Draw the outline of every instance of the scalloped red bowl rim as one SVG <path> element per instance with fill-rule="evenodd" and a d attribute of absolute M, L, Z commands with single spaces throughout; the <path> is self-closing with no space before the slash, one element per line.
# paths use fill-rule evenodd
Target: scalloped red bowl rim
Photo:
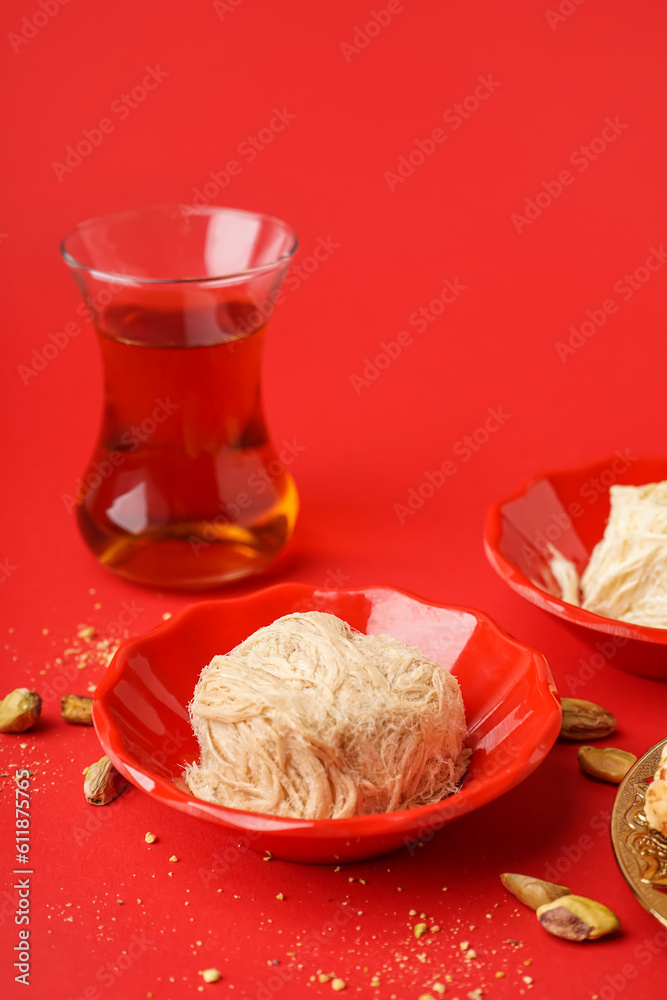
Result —
<path fill-rule="evenodd" d="M 654 628 L 608 618 L 568 603 L 559 598 L 544 591 L 535 584 L 510 560 L 499 550 L 502 536 L 502 508 L 508 503 L 525 495 L 528 489 L 540 481 L 551 477 L 581 474 L 594 470 L 613 461 L 612 457 L 574 467 L 557 469 L 534 475 L 527 479 L 513 492 L 490 506 L 487 512 L 484 529 L 484 545 L 487 558 L 494 569 L 509 585 L 513 590 L 535 605 L 572 623 L 601 632 L 657 645 L 667 645 L 667 629 Z"/>
<path fill-rule="evenodd" d="M 384 585 L 349 588 L 324 588 L 301 582 L 285 582 L 240 597 L 216 598 L 193 603 L 146 633 L 126 640 L 119 647 L 106 670 L 102 681 L 94 693 L 93 710 L 95 729 L 105 752 L 119 772 L 133 784 L 162 802 L 195 816 L 207 818 L 237 830 L 256 830 L 266 833 L 307 832 L 317 838 L 362 838 L 414 828 L 420 821 L 427 827 L 429 819 L 436 821 L 445 813 L 448 822 L 496 799 L 523 781 L 541 764 L 556 740 L 560 728 L 561 708 L 555 685 L 545 657 L 542 653 L 512 637 L 485 613 L 473 608 L 430 601 L 401 588 Z M 106 696 L 122 673 L 123 661 L 150 636 L 158 631 L 164 634 L 181 627 L 210 605 L 232 605 L 261 599 L 262 595 L 279 590 L 296 595 L 323 593 L 362 593 L 370 591 L 384 591 L 400 594 L 426 606 L 466 613 L 490 627 L 500 641 L 530 653 L 535 667 L 535 687 L 544 697 L 544 715 L 538 742 L 526 759 L 518 759 L 489 776 L 473 780 L 452 795 L 430 805 L 392 812 L 337 819 L 319 819 L 305 820 L 240 810 L 203 801 L 188 793 L 166 778 L 141 765 L 128 754 L 105 702 Z M 137 778 L 137 772 L 150 780 L 154 786 L 148 790 Z"/>

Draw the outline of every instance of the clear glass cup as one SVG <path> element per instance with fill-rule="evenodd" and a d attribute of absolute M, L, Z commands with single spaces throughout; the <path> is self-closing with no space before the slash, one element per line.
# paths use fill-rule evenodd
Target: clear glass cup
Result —
<path fill-rule="evenodd" d="M 86 543 L 105 566 L 126 578 L 143 584 L 206 589 L 265 569 L 285 545 L 293 530 L 299 504 L 295 484 L 287 468 L 292 458 L 277 455 L 268 437 L 262 406 L 260 371 L 266 326 L 297 245 L 296 235 L 284 222 L 267 216 L 219 207 L 166 206 L 121 213 L 80 223 L 62 242 L 61 252 L 90 310 L 104 361 L 105 396 L 101 432 L 88 468 L 79 482 L 76 500 L 77 520 Z"/>

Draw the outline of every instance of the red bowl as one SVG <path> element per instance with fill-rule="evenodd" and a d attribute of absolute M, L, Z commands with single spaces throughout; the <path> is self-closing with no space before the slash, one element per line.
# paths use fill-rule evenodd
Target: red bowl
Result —
<path fill-rule="evenodd" d="M 446 823 L 497 798 L 528 776 L 545 757 L 559 733 L 561 708 L 545 657 L 513 639 L 479 611 L 431 604 L 401 591 L 382 587 L 351 590 L 323 590 L 305 583 L 284 583 L 243 597 L 205 601 L 191 606 L 145 635 L 125 641 L 116 654 L 94 696 L 93 714 L 96 730 L 107 755 L 128 780 L 166 804 L 234 831 L 246 846 L 288 860 L 317 863 L 347 862 L 377 856 L 417 840 L 428 839 Z M 314 610 L 336 614 L 356 629 L 372 634 L 388 633 L 419 647 L 457 677 L 462 689 L 473 755 L 460 792 L 433 805 L 389 813 L 333 820 L 301 820 L 237 810 L 201 801 L 190 793 L 182 778 L 184 766 L 198 758 L 198 745 L 190 727 L 187 708 L 202 668 L 218 653 L 225 653 L 257 629 L 288 613 Z"/>
<path fill-rule="evenodd" d="M 667 479 L 667 459 L 642 459 L 620 450 L 611 458 L 576 469 L 545 473 L 528 481 L 509 497 L 492 506 L 487 513 L 484 538 L 487 557 L 498 574 L 521 596 L 572 625 L 608 634 L 611 638 L 591 640 L 592 652 L 589 667 L 593 673 L 608 662 L 635 674 L 667 680 L 667 629 L 653 628 L 608 618 L 565 602 L 560 597 L 560 590 L 549 569 L 547 543 L 551 543 L 573 562 L 581 575 L 589 560 L 593 549 L 603 536 L 610 510 L 609 488 L 614 484 L 640 485 Z"/>

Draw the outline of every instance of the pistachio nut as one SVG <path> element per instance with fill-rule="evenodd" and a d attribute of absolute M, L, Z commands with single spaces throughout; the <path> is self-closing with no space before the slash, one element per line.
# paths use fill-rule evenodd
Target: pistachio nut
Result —
<path fill-rule="evenodd" d="M 568 895 L 541 906 L 537 911 L 537 917 L 544 928 L 553 935 L 564 939 L 574 941 L 593 940 L 617 930 L 620 926 L 620 922 L 614 913 L 604 905 L 585 897 L 574 895 Z"/>
<path fill-rule="evenodd" d="M 93 726 L 92 711 L 92 698 L 86 696 L 72 695 L 64 695 L 61 700 L 61 715 L 64 720 L 72 724 L 86 725 Z"/>
<path fill-rule="evenodd" d="M 103 756 L 100 760 L 86 768 L 84 784 L 84 794 L 89 803 L 100 806 L 108 804 L 120 795 L 127 788 L 129 784 L 115 768 L 107 756 Z"/>
<path fill-rule="evenodd" d="M 39 719 L 42 705 L 42 699 L 37 693 L 24 688 L 17 688 L 0 701 L 0 733 L 21 733 L 26 731 Z"/>
<path fill-rule="evenodd" d="M 617 729 L 617 721 L 614 715 L 601 706 L 589 701 L 570 698 L 561 698 L 563 713 L 562 722 L 559 736 L 563 739 L 577 741 L 605 738 Z"/>
<path fill-rule="evenodd" d="M 534 910 L 541 906 L 571 893 L 571 889 L 536 878 L 515 873 L 504 873 L 500 876 L 503 886 L 510 891 L 522 903 Z"/>
<path fill-rule="evenodd" d="M 637 759 L 632 753 L 613 747 L 607 747 L 601 748 L 589 746 L 581 746 L 576 754 L 581 770 L 595 778 L 616 784 L 620 783 Z"/>

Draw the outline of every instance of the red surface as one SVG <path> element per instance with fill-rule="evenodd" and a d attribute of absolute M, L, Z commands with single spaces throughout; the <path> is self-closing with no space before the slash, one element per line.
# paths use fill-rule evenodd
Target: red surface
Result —
<path fill-rule="evenodd" d="M 667 461 L 644 459 L 626 450 L 626 454 L 619 452 L 602 461 L 580 468 L 547 473 L 532 478 L 511 496 L 492 505 L 487 513 L 484 535 L 486 552 L 491 564 L 508 584 L 529 601 L 569 622 L 614 637 L 605 646 L 614 656 L 615 666 L 646 677 L 667 680 L 667 630 L 607 618 L 561 600 L 561 588 L 551 573 L 549 562 L 552 545 L 574 563 L 580 575 L 584 571 L 596 544 L 603 536 L 610 509 L 609 489 L 613 484 L 636 485 L 663 481 L 667 476 Z M 588 636 L 591 646 L 600 637 Z"/>
<path fill-rule="evenodd" d="M 241 832 L 250 849 L 289 861 L 333 864 L 373 858 L 433 835 L 447 823 L 491 801 L 520 783 L 541 763 L 557 738 L 561 722 L 561 706 L 543 656 L 511 639 L 488 618 L 478 612 L 432 605 L 394 589 L 326 590 L 305 584 L 285 583 L 239 598 L 199 602 L 144 636 L 127 640 L 116 654 L 94 696 L 95 729 L 108 756 L 127 779 L 161 801 L 195 817 Z M 354 628 L 370 634 L 389 634 L 420 648 L 457 677 L 462 691 L 469 733 L 467 744 L 473 752 L 461 789 L 442 803 L 388 813 L 327 820 L 290 819 L 226 808 L 202 801 L 190 794 L 183 780 L 183 768 L 200 757 L 194 734 L 180 740 L 175 734 L 189 731 L 188 709 L 201 671 L 198 665 L 232 649 L 259 628 L 295 611 L 318 611 L 336 615 Z"/>
<path fill-rule="evenodd" d="M 487 506 L 542 469 L 574 467 L 622 450 L 655 457 L 665 453 L 665 267 L 640 272 L 667 235 L 663 114 L 665 7 L 656 0 L 636 7 L 588 0 L 560 16 L 546 3 L 407 3 L 368 44 L 356 28 L 370 21 L 373 4 L 347 0 L 331 5 L 243 0 L 235 5 L 66 4 L 39 30 L 23 24 L 40 5 L 9 0 L 3 5 L 5 191 L 1 247 L 5 298 L 2 602 L 5 631 L 3 685 L 52 686 L 65 667 L 54 664 L 82 622 L 141 634 L 192 597 L 133 588 L 96 566 L 64 505 L 93 448 L 101 404 L 101 362 L 75 286 L 57 254 L 58 239 L 79 219 L 144 203 L 191 202 L 209 181 L 221 188 L 212 201 L 276 214 L 294 226 L 302 243 L 281 304 L 270 323 L 265 361 L 265 397 L 273 438 L 302 447 L 291 466 L 303 501 L 292 552 L 270 578 L 302 580 L 329 587 L 388 583 L 440 602 L 481 607 L 519 639 L 545 652 L 561 692 L 600 701 L 620 718 L 616 744 L 639 754 L 665 736 L 665 685 L 618 671 L 582 634 L 518 597 L 488 566 L 480 539 Z M 197 970 L 216 965 L 224 977 L 206 993 L 254 998 L 331 996 L 331 986 L 309 981 L 320 967 L 347 981 L 347 995 L 417 998 L 443 970 L 452 974 L 451 997 L 485 984 L 487 997 L 516 997 L 531 974 L 538 997 L 662 995 L 665 933 L 637 904 L 614 863 L 606 825 L 615 790 L 579 775 L 573 746 L 558 745 L 533 776 L 502 799 L 448 826 L 423 848 L 336 872 L 259 859 L 210 824 L 195 822 L 135 791 L 92 815 L 81 794 L 81 770 L 100 754 L 93 731 L 63 726 L 51 694 L 41 725 L 23 739 L 0 740 L 2 774 L 15 764 L 33 769 L 32 999 L 133 996 L 172 1000 L 199 994 Z M 583 946 L 553 940 L 503 892 L 497 874 L 511 869 L 542 875 L 555 869 L 561 881 L 612 906 L 624 923 L 621 936 Z M 2 797 L 0 865 L 5 875 L 0 971 L 9 998 L 27 993 L 13 981 L 11 786 Z M 390 175 L 436 128 L 446 136 L 404 182 Z M 411 493 L 447 460 L 449 473 L 420 509 L 404 512 Z M 99 143 L 68 173 L 58 166 L 87 129 L 103 132 Z M 514 219 L 548 184 L 555 195 L 530 224 Z M 437 920 L 442 932 L 415 941 L 410 908 Z M 147 77 L 147 66 L 168 74 L 140 101 L 122 98 Z M 493 84 L 500 84 L 463 120 L 453 106 Z M 66 684 L 83 691 L 104 669 L 90 665 Z M 460 939 L 468 939 L 479 957 L 470 964 L 460 959 Z M 581 154 L 606 129 L 608 147 Z M 267 145 L 255 155 L 248 139 L 261 131 Z M 383 984 L 377 992 L 368 983 L 377 970 Z M 627 125 L 615 137 L 605 120 Z"/>

